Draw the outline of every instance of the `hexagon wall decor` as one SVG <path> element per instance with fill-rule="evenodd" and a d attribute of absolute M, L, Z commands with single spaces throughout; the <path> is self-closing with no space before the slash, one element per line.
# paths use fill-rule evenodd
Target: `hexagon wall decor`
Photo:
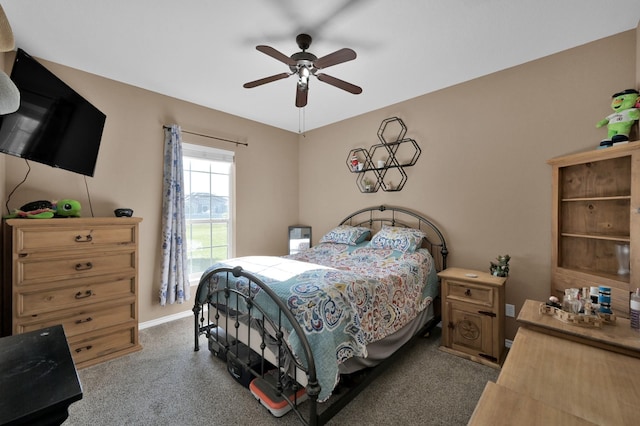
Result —
<path fill-rule="evenodd" d="M 346 162 L 350 172 L 358 174 L 356 181 L 359 190 L 364 193 L 376 192 L 380 189 L 389 192 L 402 190 L 408 178 L 404 168 L 415 165 L 421 153 L 421 150 L 415 140 L 405 137 L 407 129 L 403 121 L 397 116 L 383 120 L 377 133 L 379 139 L 381 143 L 373 145 L 367 150 L 363 148 L 350 149 Z"/>

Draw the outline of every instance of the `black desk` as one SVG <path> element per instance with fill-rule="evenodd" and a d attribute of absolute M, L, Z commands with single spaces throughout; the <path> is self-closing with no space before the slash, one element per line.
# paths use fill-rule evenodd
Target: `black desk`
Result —
<path fill-rule="evenodd" d="M 68 408 L 71 403 L 82 399 L 82 390 L 62 325 L 58 325 L 37 331 L 0 338 L 0 425 L 60 425 L 68 416 Z"/>

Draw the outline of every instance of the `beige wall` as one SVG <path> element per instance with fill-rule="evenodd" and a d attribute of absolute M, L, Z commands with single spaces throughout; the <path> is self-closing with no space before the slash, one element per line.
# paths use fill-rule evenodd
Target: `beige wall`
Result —
<path fill-rule="evenodd" d="M 595 123 L 610 113 L 610 96 L 617 91 L 635 86 L 635 30 L 618 35 L 398 104 L 311 132 L 300 143 L 300 222 L 312 225 L 315 242 L 340 219 L 358 208 L 386 204 L 405 206 L 427 215 L 440 225 L 450 246 L 449 265 L 486 270 L 497 254 L 511 254 L 511 272 L 506 293 L 507 303 L 515 304 L 517 313 L 526 298 L 545 300 L 549 296 L 551 229 L 551 169 L 545 161 L 552 157 L 595 148 L 606 135 L 605 129 L 595 129 Z M 356 187 L 354 175 L 344 165 L 350 149 L 378 144 L 377 131 L 383 119 L 399 116 L 408 127 L 407 136 L 417 141 L 423 151 L 415 166 L 407 169 L 408 181 L 401 192 L 361 194 Z M 514 338 L 516 322 L 510 318 L 507 322 L 506 338 Z"/>
<path fill-rule="evenodd" d="M 161 95 L 42 60 L 45 66 L 102 110 L 107 117 L 94 178 L 86 178 L 95 216 L 112 216 L 115 207 L 133 208 L 135 216 L 142 217 L 139 265 L 140 321 L 146 321 L 193 308 L 191 302 L 162 308 L 158 303 L 159 285 L 159 239 L 164 136 L 162 125 L 176 123 L 186 130 L 247 142 L 249 147 L 237 146 L 201 137 L 185 135 L 185 141 L 236 151 L 236 251 L 237 255 L 262 254 L 279 255 L 287 253 L 286 227 L 298 221 L 298 135 Z M 91 216 L 83 176 L 31 162 L 32 170 L 25 184 L 20 187 L 11 200 L 10 208 L 17 208 L 30 200 L 72 198 L 82 202 L 84 217 Z M 24 160 L 3 155 L 6 169 L 0 176 L 5 182 L 1 187 L 7 194 L 24 176 L 27 170 Z M 14 61 L 12 53 L 4 59 L 8 69 Z"/>
<path fill-rule="evenodd" d="M 299 222 L 313 226 L 314 242 L 346 215 L 364 206 L 387 204 L 405 206 L 429 216 L 442 228 L 450 246 L 450 265 L 486 270 L 494 256 L 509 253 L 512 257 L 506 301 L 519 309 L 526 298 L 545 299 L 549 292 L 550 256 L 551 178 L 547 158 L 596 147 L 605 134 L 603 129 L 595 129 L 595 123 L 608 114 L 611 93 L 633 86 L 636 80 L 636 31 L 631 31 L 414 99 L 307 133 L 304 137 L 51 63 L 43 63 L 108 115 L 95 177 L 87 179 L 96 216 L 111 215 L 114 207 L 129 206 L 143 219 L 140 264 L 140 320 L 147 321 L 192 308 L 190 303 L 162 308 L 158 305 L 158 247 L 160 222 L 163 124 L 178 123 L 186 129 L 249 142 L 249 147 L 237 147 L 194 136 L 188 141 L 237 151 L 237 255 L 262 254 L 283 254 L 286 250 L 285 232 L 288 225 Z M 409 181 L 401 192 L 361 194 L 345 164 L 349 149 L 377 144 L 377 131 L 382 119 L 399 116 L 408 127 L 407 137 L 415 139 L 423 151 L 415 167 L 406 169 Z M 77 198 L 82 202 L 88 217 L 88 203 L 82 176 L 31 163 L 33 172 L 11 201 L 12 209 L 34 199 Z M 26 170 L 24 161 L 2 155 L 6 172 L 0 174 L 0 195 L 8 193 L 22 178 Z M 516 328 L 515 320 L 508 320 L 506 338 L 513 338 Z M 4 63 L 11 64 L 14 56 L 7 56 Z"/>

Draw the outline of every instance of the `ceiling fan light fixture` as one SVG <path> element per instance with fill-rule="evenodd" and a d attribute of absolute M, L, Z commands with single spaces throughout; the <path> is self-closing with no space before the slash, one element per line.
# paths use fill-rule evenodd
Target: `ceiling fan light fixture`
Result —
<path fill-rule="evenodd" d="M 298 70 L 298 74 L 299 78 L 298 82 L 298 86 L 300 90 L 306 90 L 308 87 L 310 73 L 309 69 L 305 66 L 301 66 Z"/>

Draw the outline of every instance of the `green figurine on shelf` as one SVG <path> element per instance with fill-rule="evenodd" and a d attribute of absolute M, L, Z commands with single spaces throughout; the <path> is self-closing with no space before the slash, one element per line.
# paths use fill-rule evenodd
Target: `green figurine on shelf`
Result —
<path fill-rule="evenodd" d="M 608 130 L 607 137 L 599 143 L 601 148 L 612 146 L 615 144 L 628 142 L 630 133 L 633 125 L 636 121 L 640 119 L 640 109 L 638 109 L 638 101 L 640 98 L 640 93 L 634 89 L 628 89 L 621 92 L 615 93 L 612 97 L 611 107 L 614 113 L 599 121 L 596 125 L 598 129 L 606 125 Z"/>

